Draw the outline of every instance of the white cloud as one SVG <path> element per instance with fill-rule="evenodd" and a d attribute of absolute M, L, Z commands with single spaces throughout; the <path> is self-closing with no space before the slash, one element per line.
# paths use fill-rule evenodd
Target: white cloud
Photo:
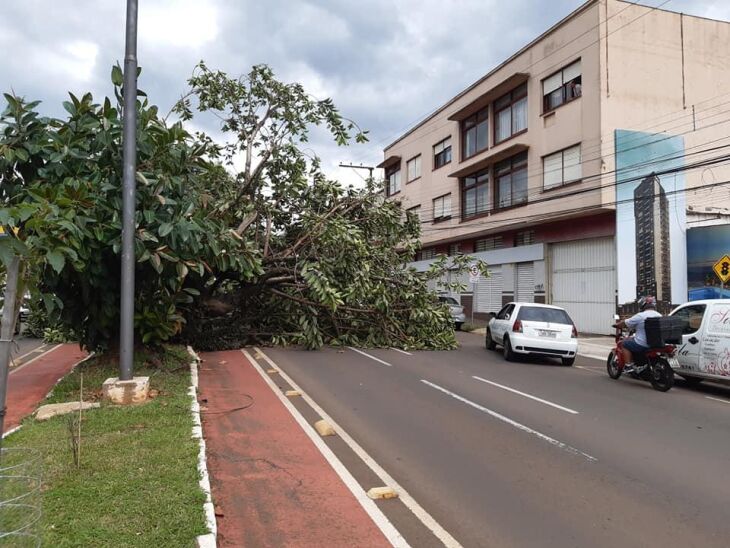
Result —
<path fill-rule="evenodd" d="M 203 46 L 215 40 L 219 35 L 219 27 L 218 22 L 219 12 L 215 2 L 208 0 L 165 0 L 147 4 L 142 2 L 139 9 L 139 41 L 154 46 L 193 49 L 199 49 Z"/>

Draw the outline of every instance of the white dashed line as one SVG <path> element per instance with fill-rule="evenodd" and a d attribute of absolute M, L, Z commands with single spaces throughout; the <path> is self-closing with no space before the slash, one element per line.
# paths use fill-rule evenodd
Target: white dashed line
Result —
<path fill-rule="evenodd" d="M 715 401 L 721 402 L 723 403 L 730 404 L 730 401 L 717 398 L 710 396 L 705 396 L 705 398 Z"/>
<path fill-rule="evenodd" d="M 414 355 L 413 354 L 409 352 L 396 348 L 391 348 L 391 349 L 403 354 L 410 356 Z"/>
<path fill-rule="evenodd" d="M 349 349 L 354 351 L 373 360 L 382 364 L 386 366 L 392 367 L 392 364 L 378 358 L 367 353 L 352 347 L 348 347 Z"/>
<path fill-rule="evenodd" d="M 480 381 L 510 392 L 527 398 L 552 407 L 566 412 L 572 414 L 579 414 L 579 412 L 577 411 L 560 405 L 512 388 L 477 376 L 473 376 L 474 379 Z"/>
<path fill-rule="evenodd" d="M 512 426 L 518 429 L 533 435 L 542 440 L 547 442 L 568 452 L 584 457 L 590 461 L 594 462 L 598 459 L 590 455 L 571 446 L 553 438 L 511 419 L 494 411 L 463 397 L 440 386 L 421 378 L 421 382 L 448 395 L 453 398 Z"/>

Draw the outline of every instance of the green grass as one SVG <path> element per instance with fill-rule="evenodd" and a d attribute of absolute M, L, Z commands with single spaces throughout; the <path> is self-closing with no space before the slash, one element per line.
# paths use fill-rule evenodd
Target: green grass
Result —
<path fill-rule="evenodd" d="M 163 355 L 140 351 L 136 357 L 135 376 L 150 376 L 151 389 L 160 391 L 155 398 L 143 405 L 119 407 L 102 403 L 102 407 L 84 412 L 82 424 L 81 466 L 78 470 L 73 462 L 67 416 L 54 418 L 43 423 L 27 418 L 21 430 L 6 439 L 5 446 L 35 448 L 43 453 L 43 546 L 133 546 L 176 547 L 193 546 L 196 535 L 207 533 L 202 506 L 205 497 L 198 485 L 197 459 L 198 446 L 191 433 L 189 357 L 182 347 L 168 347 Z M 83 373 L 85 401 L 100 396 L 101 385 L 106 378 L 117 376 L 117 365 L 101 358 L 86 361 L 56 386 L 47 403 L 78 400 L 80 373 Z"/>

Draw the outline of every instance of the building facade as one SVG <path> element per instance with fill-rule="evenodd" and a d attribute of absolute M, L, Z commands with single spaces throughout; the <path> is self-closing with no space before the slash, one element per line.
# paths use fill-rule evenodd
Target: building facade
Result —
<path fill-rule="evenodd" d="M 470 253 L 488 262 L 492 276 L 470 285 L 466 276 L 467 291 L 458 296 L 472 318 L 483 320 L 511 300 L 553 303 L 567 308 L 581 332 L 608 333 L 616 307 L 616 187 L 614 131 L 619 128 L 684 135 L 687 151 L 706 158 L 708 143 L 729 143 L 730 125 L 722 105 L 730 88 L 730 24 L 656 9 L 617 0 L 590 0 L 386 147 L 383 162 L 387 196 L 421 219 L 423 248 L 414 266 L 424 269 L 437 254 Z M 686 172 L 688 206 L 706 202 L 706 174 Z M 713 168 L 713 180 L 730 179 L 726 165 Z"/>

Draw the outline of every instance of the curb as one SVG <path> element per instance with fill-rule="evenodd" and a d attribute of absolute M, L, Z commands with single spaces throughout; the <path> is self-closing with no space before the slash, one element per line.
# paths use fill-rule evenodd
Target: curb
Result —
<path fill-rule="evenodd" d="M 192 437 L 198 440 L 199 445 L 198 466 L 198 471 L 200 475 L 199 485 L 206 498 L 203 508 L 209 533 L 204 535 L 199 535 L 196 539 L 196 547 L 201 548 L 215 548 L 217 544 L 217 526 L 211 492 L 206 456 L 206 445 L 203 436 L 200 414 L 200 407 L 197 399 L 198 383 L 198 365 L 200 358 L 189 345 L 186 349 L 192 358 L 190 365 L 191 385 L 188 392 L 192 399 L 191 404 L 191 411 L 193 419 Z"/>

